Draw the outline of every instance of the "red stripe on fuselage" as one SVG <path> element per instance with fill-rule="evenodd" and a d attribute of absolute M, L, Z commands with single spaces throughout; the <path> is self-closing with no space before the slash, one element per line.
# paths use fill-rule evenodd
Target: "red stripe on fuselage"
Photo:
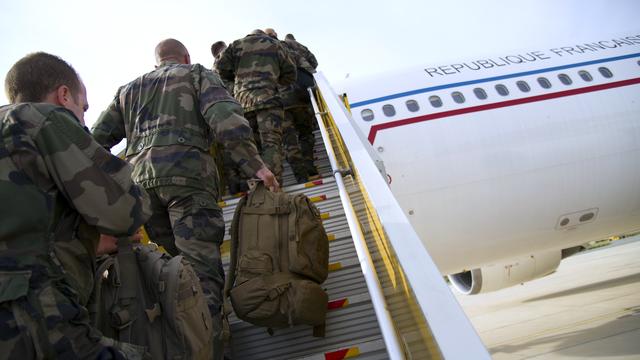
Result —
<path fill-rule="evenodd" d="M 399 120 L 372 126 L 368 138 L 369 142 L 373 144 L 378 131 L 391 128 L 447 117 L 494 109 L 547 100 L 557 98 L 604 90 L 613 88 L 626 86 L 640 83 L 640 78 L 634 78 L 610 83 L 602 84 L 581 88 L 572 89 L 558 92 L 517 99 L 458 109 L 437 113 L 429 114 L 416 117 Z"/>

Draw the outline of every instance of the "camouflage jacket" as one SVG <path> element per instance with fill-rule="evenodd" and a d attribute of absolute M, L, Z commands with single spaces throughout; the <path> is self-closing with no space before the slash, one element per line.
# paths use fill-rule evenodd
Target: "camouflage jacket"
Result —
<path fill-rule="evenodd" d="M 286 86 L 296 81 L 296 66 L 286 50 L 277 39 L 273 39 L 263 32 L 257 31 L 231 43 L 223 53 L 217 65 L 217 69 L 223 79 L 234 82 L 234 95 L 246 111 L 253 111 L 258 109 L 283 106 L 278 94 L 278 85 Z"/>
<path fill-rule="evenodd" d="M 313 53 L 305 46 L 295 40 L 287 39 L 283 41 L 299 55 L 304 59 L 304 63 L 297 65 L 302 67 L 310 73 L 315 73 L 318 63 Z"/>
<path fill-rule="evenodd" d="M 234 83 L 235 82 L 224 79 L 221 78 L 222 81 L 225 87 L 231 95 L 233 95 L 234 87 Z M 214 63 L 212 69 L 215 73 L 219 75 L 218 66 L 222 53 L 221 53 L 214 59 Z"/>
<path fill-rule="evenodd" d="M 311 73 L 315 71 L 308 62 L 302 53 L 293 48 L 289 42 L 281 41 L 283 48 L 288 52 L 290 57 L 295 63 L 297 70 L 297 79 L 294 83 L 284 86 L 279 86 L 278 88 L 282 103 L 285 109 L 289 109 L 297 107 L 304 107 L 309 106 L 310 102 L 308 93 L 306 87 L 300 83 L 304 80 L 309 80 L 313 82 Z M 308 69 L 313 69 L 310 73 Z"/>
<path fill-rule="evenodd" d="M 213 72 L 198 64 L 188 65 L 165 62 L 156 69 L 121 87 L 109 107 L 102 113 L 92 129 L 95 139 L 108 149 L 120 142 L 123 138 L 127 139 L 125 159 L 134 165 L 133 180 L 146 188 L 168 185 L 187 186 L 206 190 L 217 196 L 218 175 L 214 160 L 208 153 L 213 141 L 222 143 L 233 159 L 248 176 L 252 176 L 264 165 L 254 143 L 251 127 L 243 116 L 242 108 L 225 89 L 219 77 Z"/>
<path fill-rule="evenodd" d="M 146 221 L 150 214 L 148 194 L 131 181 L 131 167 L 125 162 L 113 156 L 96 142 L 70 111 L 50 104 L 24 103 L 0 107 L 1 132 L 0 155 L 0 194 L 3 204 L 0 208 L 0 271 L 23 270 L 24 280 L 36 282 L 51 278 L 63 281 L 69 290 L 76 293 L 81 303 L 85 305 L 93 286 L 95 252 L 99 232 L 116 236 L 132 234 Z M 7 289 L 0 280 L 0 299 L 5 299 Z"/>

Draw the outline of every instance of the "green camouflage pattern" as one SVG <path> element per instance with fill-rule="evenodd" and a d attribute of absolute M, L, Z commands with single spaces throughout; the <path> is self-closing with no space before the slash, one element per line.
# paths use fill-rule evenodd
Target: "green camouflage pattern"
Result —
<path fill-rule="evenodd" d="M 280 85 L 278 88 L 283 106 L 286 109 L 295 106 L 300 106 L 301 104 L 305 104 L 309 102 L 309 96 L 306 94 L 307 90 L 298 85 L 298 81 L 295 82 L 287 85 Z M 298 75 L 298 69 L 310 66 L 306 60 L 301 54 L 297 52 L 284 41 L 280 41 L 282 47 L 288 52 L 289 56 L 295 63 Z M 298 77 L 297 80 L 300 80 Z"/>
<path fill-rule="evenodd" d="M 56 282 L 35 271 L 30 273 L 30 278 L 23 292 L 16 292 L 14 300 L 3 299 L 0 307 L 0 360 L 24 359 L 150 359 L 143 347 L 117 341 L 105 337 L 89 324 L 89 317 L 86 309 L 68 297 L 64 290 L 57 289 Z M 21 271 L 1 271 L 0 281 L 4 284 L 7 279 L 16 277 Z"/>
<path fill-rule="evenodd" d="M 219 256 L 224 227 L 221 212 L 217 205 L 219 179 L 214 158 L 209 154 L 212 144 L 218 143 L 247 176 L 252 176 L 265 165 L 259 155 L 253 139 L 252 129 L 245 118 L 241 107 L 225 88 L 217 74 L 199 65 L 186 65 L 163 61 L 157 69 L 140 77 L 119 89 L 116 97 L 91 130 L 99 143 L 108 148 L 127 138 L 126 159 L 134 165 L 133 179 L 150 191 L 153 215 L 145 227 L 151 239 L 164 247 L 172 255 L 182 254 L 190 261 L 199 277 L 213 317 L 215 330 L 221 328 L 220 318 L 221 294 L 224 275 Z M 215 356 L 221 356 L 222 351 L 215 350 Z M 213 339 L 218 345 L 219 336 Z"/>
<path fill-rule="evenodd" d="M 277 39 L 273 39 L 261 31 L 257 30 L 243 38 L 235 41 L 228 46 L 223 53 L 216 66 L 221 77 L 227 81 L 235 82 L 233 94 L 247 112 L 267 108 L 282 106 L 278 91 L 278 86 L 286 86 L 296 81 L 296 67 L 288 52 Z"/>
<path fill-rule="evenodd" d="M 150 216 L 148 194 L 131 180 L 131 167 L 125 162 L 112 155 L 96 142 L 69 110 L 49 104 L 35 104 L 25 103 L 0 107 L 0 192 L 5 206 L 0 207 L 0 330 L 1 358 L 122 358 L 121 354 L 112 348 L 118 344 L 105 345 L 100 333 L 90 326 L 85 304 L 93 287 L 94 259 L 99 232 L 116 236 L 132 235 Z"/>
<path fill-rule="evenodd" d="M 226 187 L 229 194 L 234 194 L 248 189 L 246 182 L 247 177 L 243 173 L 228 153 L 225 153 L 223 145 L 219 143 L 215 145 L 215 154 L 217 166 L 221 182 L 221 187 Z M 234 85 L 233 81 L 222 79 L 222 81 L 226 89 L 233 95 L 233 91 Z M 214 58 L 214 62 L 212 70 L 218 74 L 217 66 L 222 55 L 222 51 L 218 56 Z M 226 193 L 222 188 L 220 191 L 221 194 Z"/>
<path fill-rule="evenodd" d="M 315 116 L 313 111 L 310 105 L 289 108 L 285 110 L 285 120 L 286 126 L 283 127 L 283 131 L 285 140 L 285 152 L 287 155 L 287 159 L 298 179 L 298 174 L 309 176 L 313 176 L 319 174 L 314 163 L 314 156 L 315 138 L 314 134 Z M 287 144 L 291 143 L 293 153 L 293 158 Z M 286 140 L 294 137 L 298 140 L 295 144 L 293 140 Z"/>
<path fill-rule="evenodd" d="M 283 123 L 283 138 L 284 150 L 287 160 L 291 166 L 296 179 L 299 183 L 308 180 L 308 177 L 318 174 L 314 164 L 313 151 L 315 140 L 313 133 L 313 126 L 315 119 L 307 90 L 298 82 L 279 88 L 285 110 L 285 117 Z M 305 46 L 294 40 L 288 39 L 281 42 L 284 48 L 290 53 L 290 57 L 294 60 L 298 69 L 298 80 L 301 80 L 302 72 L 313 73 L 317 64 L 315 57 Z"/>
<path fill-rule="evenodd" d="M 292 116 L 286 116 L 286 110 L 282 128 L 283 130 L 283 149 L 287 161 L 291 167 L 297 182 L 300 183 L 308 182 L 308 174 L 305 165 L 305 161 L 301 149 L 298 132 L 294 125 Z"/>
<path fill-rule="evenodd" d="M 105 147 L 110 148 L 126 137 L 127 143 L 125 157 L 134 167 L 133 180 L 146 188 L 171 185 L 186 186 L 208 191 L 217 196 L 218 174 L 214 160 L 209 153 L 212 143 L 219 142 L 247 176 L 252 176 L 262 167 L 263 163 L 253 142 L 251 128 L 243 117 L 242 107 L 229 95 L 217 74 L 198 64 L 186 65 L 164 61 L 156 70 L 143 75 L 119 89 L 114 99 L 91 129 L 97 141 Z"/>
<path fill-rule="evenodd" d="M 208 192 L 188 187 L 174 186 L 165 186 L 154 188 L 149 190 L 153 214 L 144 227 L 151 240 L 165 249 L 170 255 L 174 256 L 182 254 L 191 264 L 198 275 L 213 320 L 214 354 L 221 357 L 222 351 L 222 329 L 221 310 L 223 302 L 222 297 L 222 291 L 224 287 L 224 272 L 221 261 L 220 246 L 223 240 L 225 228 L 222 212 L 215 198 Z"/>
<path fill-rule="evenodd" d="M 282 124 L 284 117 L 284 109 L 275 107 L 247 112 L 245 114 L 246 119 L 248 120 L 254 129 L 258 129 L 253 134 L 259 136 L 259 141 L 255 142 L 260 144 L 262 158 L 267 166 L 272 172 L 280 184 L 282 184 L 283 163 Z"/>
<path fill-rule="evenodd" d="M 317 60 L 314 54 L 305 46 L 295 40 L 291 39 L 285 39 L 284 41 L 288 47 L 296 53 L 303 59 L 299 62 L 298 66 L 303 68 L 310 73 L 315 73 L 317 68 L 318 64 Z"/>
<path fill-rule="evenodd" d="M 221 78 L 223 84 L 230 94 L 233 95 L 234 87 L 234 81 Z M 212 69 L 215 73 L 219 75 L 218 66 L 218 64 L 222 55 L 222 51 L 218 56 L 214 58 L 214 63 Z"/>

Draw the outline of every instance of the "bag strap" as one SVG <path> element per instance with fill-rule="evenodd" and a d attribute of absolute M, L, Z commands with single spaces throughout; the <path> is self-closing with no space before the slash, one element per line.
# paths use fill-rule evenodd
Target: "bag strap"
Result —
<path fill-rule="evenodd" d="M 118 272 L 115 268 L 115 257 L 106 254 L 99 262 L 99 265 L 94 275 L 94 287 L 92 295 L 92 301 L 86 306 L 93 324 L 99 324 L 102 322 L 103 312 L 101 311 L 102 305 L 102 281 L 103 274 L 114 266 L 113 272 Z M 110 275 L 117 279 L 118 273 Z"/>
<path fill-rule="evenodd" d="M 111 311 L 111 317 L 112 325 L 119 330 L 119 340 L 127 342 L 131 342 L 131 326 L 134 320 L 135 308 L 138 301 L 137 296 L 137 286 L 138 276 L 134 274 L 138 273 L 136 258 L 131 241 L 128 236 L 118 238 L 118 252 L 116 256 L 119 265 L 121 274 L 126 274 L 126 276 L 120 276 L 120 280 L 121 286 L 119 290 L 119 294 L 117 304 Z"/>
<path fill-rule="evenodd" d="M 240 228 L 239 229 L 241 213 L 246 206 L 248 195 L 246 195 L 241 198 L 236 207 L 230 229 L 231 236 L 230 251 L 230 262 L 228 270 L 228 275 L 226 278 L 223 295 L 226 300 L 229 297 L 231 288 L 232 288 L 235 281 L 237 264 L 239 234 Z"/>
<path fill-rule="evenodd" d="M 287 237 L 286 238 L 288 253 L 289 264 L 297 259 L 298 255 L 298 243 L 300 240 L 297 235 L 298 235 L 298 218 L 300 211 L 297 201 L 301 195 L 293 196 L 290 201 L 292 210 L 289 216 Z"/>

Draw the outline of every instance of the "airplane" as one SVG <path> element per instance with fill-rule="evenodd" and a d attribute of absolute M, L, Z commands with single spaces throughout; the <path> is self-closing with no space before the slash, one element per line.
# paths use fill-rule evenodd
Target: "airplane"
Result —
<path fill-rule="evenodd" d="M 347 95 L 354 124 L 384 163 L 390 188 L 443 275 L 447 275 L 456 291 L 469 295 L 496 290 L 535 279 L 554 272 L 561 260 L 587 242 L 640 231 L 640 35 L 628 35 L 598 39 L 586 43 L 570 44 L 518 52 L 501 52 L 494 56 L 443 63 L 367 77 L 349 77 L 334 87 L 336 93 Z"/>

